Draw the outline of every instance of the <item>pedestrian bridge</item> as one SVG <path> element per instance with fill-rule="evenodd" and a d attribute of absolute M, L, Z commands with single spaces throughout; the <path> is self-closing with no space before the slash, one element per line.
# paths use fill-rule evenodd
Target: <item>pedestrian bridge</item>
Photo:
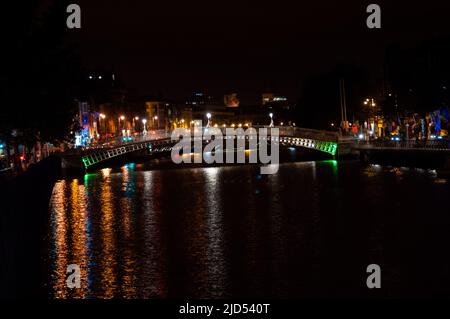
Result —
<path fill-rule="evenodd" d="M 131 140 L 127 140 L 114 141 L 114 143 L 109 143 L 86 149 L 82 152 L 81 158 L 85 169 L 88 169 L 103 162 L 131 153 L 139 151 L 146 150 L 151 153 L 170 152 L 177 142 L 172 141 L 168 133 L 161 131 L 156 134 L 144 136 L 140 136 Z M 312 149 L 332 155 L 333 157 L 338 153 L 339 137 L 338 132 L 333 132 L 291 127 L 277 127 L 279 130 L 279 136 L 270 136 L 270 128 L 268 128 L 268 135 L 260 137 L 256 135 L 231 136 L 223 135 L 223 139 L 244 139 L 248 140 L 257 139 L 267 140 L 271 143 L 277 143 L 281 146 L 292 147 L 300 147 Z M 204 136 L 197 138 L 207 142 Z M 258 127 L 254 127 L 258 132 Z M 196 140 L 196 136 L 192 140 Z"/>

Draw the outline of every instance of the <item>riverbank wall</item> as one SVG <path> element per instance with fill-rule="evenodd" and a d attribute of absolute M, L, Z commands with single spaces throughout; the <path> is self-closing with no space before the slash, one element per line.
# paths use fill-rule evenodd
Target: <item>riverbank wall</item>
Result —
<path fill-rule="evenodd" d="M 44 262 L 45 258 L 45 236 L 48 225 L 49 203 L 54 185 L 60 175 L 61 169 L 61 158 L 52 156 L 35 165 L 26 172 L 10 180 L 3 182 L 0 186 L 0 277 L 0 299 L 22 299 L 37 298 L 46 299 L 45 278 L 46 274 Z"/>

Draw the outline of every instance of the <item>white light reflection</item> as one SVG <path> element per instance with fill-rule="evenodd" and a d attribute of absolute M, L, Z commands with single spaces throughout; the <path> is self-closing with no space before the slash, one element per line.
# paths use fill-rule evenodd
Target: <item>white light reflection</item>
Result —
<path fill-rule="evenodd" d="M 206 168 L 203 170 L 205 174 L 205 191 L 207 214 L 208 253 L 207 265 L 209 278 L 208 281 L 211 297 L 216 298 L 222 297 L 225 295 L 227 282 L 227 271 L 225 263 L 224 246 L 223 212 L 220 194 L 220 185 L 219 181 L 220 175 L 220 169 L 216 167 Z"/>

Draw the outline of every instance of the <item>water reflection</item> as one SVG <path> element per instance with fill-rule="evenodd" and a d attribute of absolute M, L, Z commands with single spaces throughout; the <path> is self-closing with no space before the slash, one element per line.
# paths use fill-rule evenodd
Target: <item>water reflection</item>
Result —
<path fill-rule="evenodd" d="M 450 192 L 447 182 L 436 177 L 435 172 L 377 167 L 361 167 L 357 164 L 342 164 L 335 161 L 281 164 L 278 174 L 271 176 L 260 175 L 258 166 L 218 167 L 153 171 L 141 165 L 128 165 L 118 169 L 104 169 L 94 174 L 86 174 L 83 178 L 62 180 L 55 185 L 51 203 L 49 268 L 51 272 L 50 285 L 52 298 L 156 298 L 179 297 L 204 298 L 239 297 L 277 297 L 330 296 L 353 292 L 368 293 L 361 286 L 361 271 L 368 263 L 379 262 L 386 265 L 384 286 L 389 288 L 389 279 L 397 287 L 387 292 L 390 296 L 402 291 L 400 284 L 407 278 L 402 269 L 406 263 L 427 269 L 427 264 L 421 263 L 418 254 L 422 253 L 448 267 L 448 260 L 430 254 L 434 251 L 445 251 L 450 221 L 445 213 Z M 82 288 L 71 290 L 66 287 L 66 269 L 69 264 L 80 264 Z M 432 241 L 435 249 L 424 250 L 426 241 Z M 433 203 L 433 210 L 429 209 L 428 203 Z M 421 212 L 427 212 L 426 220 Z"/>
<path fill-rule="evenodd" d="M 205 177 L 204 190 L 206 202 L 207 224 L 208 243 L 207 252 L 207 260 L 206 264 L 208 271 L 208 278 L 207 287 L 210 291 L 209 295 L 215 298 L 226 297 L 227 278 L 226 259 L 224 253 L 224 235 L 223 210 L 221 203 L 220 174 L 220 168 L 205 168 L 204 173 Z"/>
<path fill-rule="evenodd" d="M 63 180 L 56 183 L 53 191 L 52 204 L 53 211 L 51 217 L 51 227 L 53 236 L 51 239 L 51 257 L 54 262 L 52 263 L 53 268 L 52 270 L 53 274 L 52 279 L 53 281 L 54 297 L 59 298 L 67 298 L 67 291 L 64 289 L 65 285 L 66 269 L 69 264 L 68 255 L 67 230 L 68 223 L 66 219 L 66 181 Z"/>
<path fill-rule="evenodd" d="M 108 299 L 114 297 L 117 293 L 117 284 L 116 286 L 117 278 L 116 235 L 114 226 L 115 224 L 115 214 L 112 188 L 109 172 L 103 171 L 104 181 L 103 179 L 100 195 L 100 200 L 99 207 L 101 207 L 100 213 L 100 225 L 99 230 L 101 243 L 99 248 L 101 252 L 99 260 L 100 270 L 101 286 L 100 297 Z"/>
<path fill-rule="evenodd" d="M 139 298 L 163 298 L 167 296 L 166 271 L 165 262 L 166 264 L 166 256 L 164 246 L 162 240 L 162 211 L 158 200 L 161 194 L 161 190 L 160 185 L 161 181 L 158 172 L 147 171 L 143 173 L 143 195 L 142 199 L 143 209 L 142 219 L 143 229 L 143 247 L 139 247 L 142 251 L 140 260 L 141 266 L 141 271 L 138 275 Z"/>

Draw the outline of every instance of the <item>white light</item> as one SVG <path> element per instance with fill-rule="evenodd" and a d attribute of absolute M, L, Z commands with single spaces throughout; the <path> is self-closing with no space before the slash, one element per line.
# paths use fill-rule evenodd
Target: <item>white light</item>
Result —
<path fill-rule="evenodd" d="M 147 122 L 147 120 L 146 119 L 142 119 L 143 124 L 145 125 Z"/>
<path fill-rule="evenodd" d="M 211 113 L 207 113 L 206 116 L 209 120 L 211 117 Z"/>
<path fill-rule="evenodd" d="M 273 113 L 270 113 L 269 116 L 271 118 L 273 118 Z"/>
<path fill-rule="evenodd" d="M 364 135 L 363 134 L 359 134 L 358 138 L 359 136 L 359 139 L 363 139 L 364 137 Z"/>

